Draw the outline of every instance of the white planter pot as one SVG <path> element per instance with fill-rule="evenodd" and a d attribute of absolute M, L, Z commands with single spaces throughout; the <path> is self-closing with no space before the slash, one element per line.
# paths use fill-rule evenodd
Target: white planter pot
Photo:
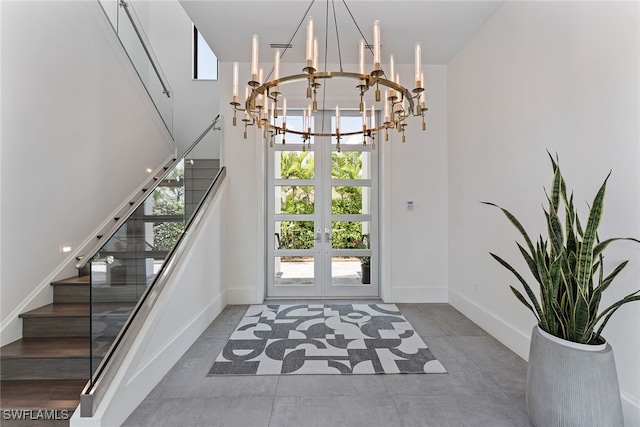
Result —
<path fill-rule="evenodd" d="M 607 343 L 597 346 L 573 343 L 548 334 L 536 326 L 532 331 L 527 377 L 526 396 L 527 408 L 531 422 L 538 427 L 615 427 L 624 425 L 619 387 L 612 347 Z"/>

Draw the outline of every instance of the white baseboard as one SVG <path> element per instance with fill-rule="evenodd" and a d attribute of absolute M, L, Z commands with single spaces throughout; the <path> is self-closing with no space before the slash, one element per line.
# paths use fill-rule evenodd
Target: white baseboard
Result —
<path fill-rule="evenodd" d="M 531 336 L 516 329 L 510 325 L 504 320 L 471 301 L 461 294 L 448 287 L 448 302 L 451 305 L 506 346 L 525 360 L 528 360 L 530 340 Z"/>
<path fill-rule="evenodd" d="M 390 290 L 391 294 L 390 302 L 397 303 L 448 303 L 448 288 L 446 287 L 429 288 L 407 287 L 394 287 L 392 286 Z"/>
<path fill-rule="evenodd" d="M 624 425 L 627 427 L 640 427 L 640 400 L 631 395 L 624 391 L 621 391 L 622 404 L 624 417 Z"/>

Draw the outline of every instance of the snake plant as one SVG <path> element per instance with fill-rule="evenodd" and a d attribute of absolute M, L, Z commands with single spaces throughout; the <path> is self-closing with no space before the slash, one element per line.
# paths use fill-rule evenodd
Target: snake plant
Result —
<path fill-rule="evenodd" d="M 549 154 L 553 167 L 553 177 L 551 192 L 547 196 L 549 208 L 545 211 L 548 239 L 542 237 L 534 243 L 516 217 L 498 205 L 488 202 L 481 202 L 499 208 L 522 235 L 527 247 L 517 245 L 540 289 L 540 299 L 536 297 L 530 285 L 514 268 L 498 255 L 490 253 L 494 259 L 513 274 L 523 286 L 528 298 L 511 285 L 511 289 L 517 299 L 532 311 L 542 329 L 555 336 L 578 343 L 592 343 L 601 342 L 601 332 L 614 312 L 626 303 L 640 300 L 639 290 L 628 295 L 599 312 L 602 294 L 629 262 L 623 261 L 606 276 L 604 272 L 603 252 L 610 243 L 619 240 L 630 240 L 640 243 L 636 238 L 613 238 L 600 241 L 597 231 L 602 217 L 606 185 L 611 172 L 604 181 L 590 206 L 586 226 L 582 227 L 574 206 L 573 193 L 567 198 L 566 185 L 557 161 Z"/>

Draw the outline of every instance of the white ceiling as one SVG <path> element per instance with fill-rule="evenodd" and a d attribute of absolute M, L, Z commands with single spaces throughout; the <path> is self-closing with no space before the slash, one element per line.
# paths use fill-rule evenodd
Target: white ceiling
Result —
<path fill-rule="evenodd" d="M 422 42 L 422 62 L 426 64 L 447 64 L 484 23 L 500 8 L 505 1 L 348 0 L 347 4 L 369 44 L 373 41 L 373 20 L 380 20 L 383 64 L 388 62 L 389 54 L 393 53 L 397 64 L 414 62 L 414 43 Z M 288 42 L 312 1 L 299 0 L 179 0 L 221 62 L 250 62 L 252 34 L 260 34 L 260 63 L 272 63 L 274 53 L 268 44 Z M 308 16 L 313 16 L 315 29 L 320 45 L 320 63 L 324 62 L 325 27 L 327 4 L 329 8 L 328 45 L 328 63 L 338 63 L 335 26 L 331 4 L 335 5 L 343 64 L 356 64 L 360 36 L 342 0 L 314 0 Z M 284 62 L 304 62 L 305 50 L 306 23 L 303 23 L 292 42 L 293 48 L 288 50 L 283 58 Z"/>

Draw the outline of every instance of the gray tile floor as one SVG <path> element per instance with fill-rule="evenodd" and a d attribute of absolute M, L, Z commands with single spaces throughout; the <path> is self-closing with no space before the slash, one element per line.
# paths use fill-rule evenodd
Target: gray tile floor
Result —
<path fill-rule="evenodd" d="M 384 375 L 336 375 L 248 376 L 206 377 L 211 365 L 246 310 L 247 306 L 228 306 L 208 328 L 126 421 L 124 426 L 307 427 L 403 427 L 426 426 L 460 427 L 465 426 L 492 427 L 509 427 L 530 426 L 525 407 L 526 362 L 490 336 L 448 304 L 396 304 L 438 359 L 448 369 L 448 374 Z"/>

